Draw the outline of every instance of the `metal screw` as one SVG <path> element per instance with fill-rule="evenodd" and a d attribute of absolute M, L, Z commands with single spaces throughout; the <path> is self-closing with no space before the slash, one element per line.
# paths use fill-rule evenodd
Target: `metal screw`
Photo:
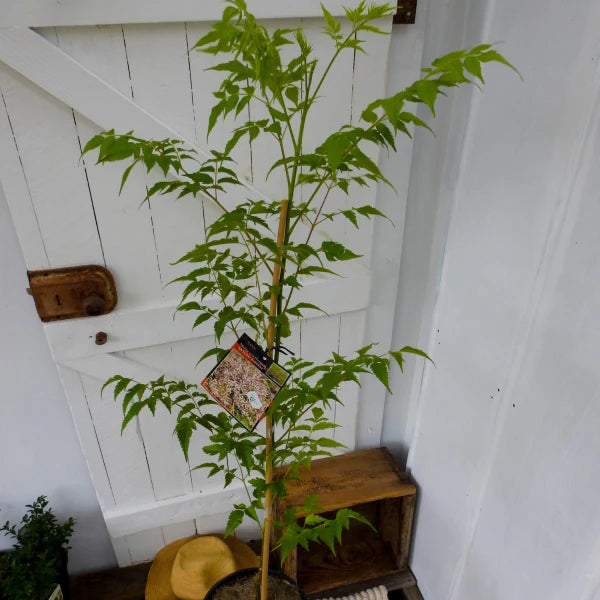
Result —
<path fill-rule="evenodd" d="M 95 344 L 98 345 L 102 345 L 106 343 L 108 338 L 107 333 L 101 331 L 96 333 L 95 340 Z"/>

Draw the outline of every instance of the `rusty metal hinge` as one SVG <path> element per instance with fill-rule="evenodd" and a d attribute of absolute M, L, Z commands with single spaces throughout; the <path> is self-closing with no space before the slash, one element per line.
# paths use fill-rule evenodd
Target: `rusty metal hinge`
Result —
<path fill-rule="evenodd" d="M 398 0 L 397 10 L 393 18 L 393 24 L 414 24 L 417 10 L 417 0 Z"/>
<path fill-rule="evenodd" d="M 113 276 L 104 266 L 91 265 L 36 271 L 27 271 L 30 285 L 29 292 L 33 296 L 38 314 L 43 322 L 83 317 L 96 316 L 111 312 L 117 303 L 117 294 Z"/>

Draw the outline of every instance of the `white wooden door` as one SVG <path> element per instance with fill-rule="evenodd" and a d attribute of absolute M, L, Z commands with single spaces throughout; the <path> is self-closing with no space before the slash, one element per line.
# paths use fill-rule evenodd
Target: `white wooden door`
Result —
<path fill-rule="evenodd" d="M 193 329 L 185 313 L 172 319 L 180 290 L 165 284 L 182 273 L 172 262 L 203 239 L 205 223 L 215 214 L 212 206 L 198 199 L 161 199 L 139 206 L 150 179 L 134 172 L 120 197 L 118 191 L 122 166 L 96 167 L 90 157 L 80 160 L 81 148 L 98 131 L 111 128 L 153 138 L 176 137 L 198 147 L 205 146 L 207 118 L 219 76 L 207 70 L 214 58 L 188 50 L 221 12 L 220 2 L 206 2 L 200 12 L 195 2 L 170 2 L 167 11 L 163 2 L 136 2 L 105 5 L 83 0 L 68 8 L 31 0 L 4 7 L 0 23 L 0 176 L 29 270 L 88 264 L 106 265 L 115 276 L 119 299 L 117 310 L 106 316 L 45 324 L 48 342 L 60 372 L 76 426 L 120 566 L 148 559 L 167 542 L 192 533 L 223 528 L 227 507 L 241 495 L 237 488 L 223 491 L 219 482 L 189 468 L 200 461 L 201 436 L 193 441 L 188 465 L 171 433 L 173 424 L 170 415 L 142 416 L 121 435 L 121 409 L 110 397 L 100 398 L 101 382 L 116 373 L 145 381 L 162 374 L 198 382 L 204 374 L 193 368 L 199 356 L 215 342 L 208 327 Z M 365 257 L 340 279 L 317 279 L 309 285 L 313 297 L 331 316 L 294 323 L 293 350 L 313 360 L 326 359 L 332 350 L 347 354 L 363 344 L 365 317 L 371 290 L 370 264 L 372 231 L 367 224 L 359 233 L 352 229 L 326 232 L 347 238 L 347 243 Z M 309 125 L 307 144 L 318 144 L 324 130 L 353 120 L 372 97 L 384 95 L 388 36 L 372 36 L 368 56 L 347 54 L 339 63 L 321 100 L 319 116 Z M 305 2 L 299 7 L 275 1 L 257 4 L 261 17 L 276 26 L 303 26 L 320 56 L 332 53 L 327 38 L 320 36 L 319 3 Z M 282 198 L 278 181 L 262 184 L 259 175 L 269 160 L 265 149 L 246 146 L 237 151 L 238 171 L 254 194 Z M 344 410 L 333 416 L 343 426 L 337 436 L 352 449 L 354 444 L 359 390 L 347 388 Z M 347 201 L 375 204 L 376 190 L 370 189 Z M 226 127 L 211 135 L 211 146 L 221 147 Z M 94 342 L 96 331 L 108 333 L 108 343 L 99 347 Z M 333 14 L 343 14 L 338 2 L 330 2 Z M 416 53 L 410 68 L 420 63 Z"/>

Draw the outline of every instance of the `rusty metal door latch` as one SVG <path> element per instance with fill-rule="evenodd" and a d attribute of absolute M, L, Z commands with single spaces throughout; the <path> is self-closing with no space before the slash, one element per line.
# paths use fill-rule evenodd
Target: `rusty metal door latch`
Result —
<path fill-rule="evenodd" d="M 47 322 L 51 321 L 102 315 L 111 312 L 117 304 L 117 293 L 113 277 L 109 270 L 102 266 L 92 265 L 38 271 L 28 271 L 28 275 L 30 286 L 28 290 L 33 297 L 37 311 L 42 321 Z"/>

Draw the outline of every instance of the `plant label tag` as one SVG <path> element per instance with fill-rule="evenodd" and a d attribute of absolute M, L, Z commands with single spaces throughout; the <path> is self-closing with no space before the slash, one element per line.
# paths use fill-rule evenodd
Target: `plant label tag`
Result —
<path fill-rule="evenodd" d="M 53 592 L 49 598 L 48 600 L 63 600 L 63 594 L 60 585 L 57 585 Z"/>
<path fill-rule="evenodd" d="M 217 403 L 234 417 L 248 430 L 252 431 L 263 417 L 266 411 L 290 376 L 290 372 L 270 358 L 264 350 L 247 335 L 243 334 L 230 349 L 223 359 L 218 363 L 204 379 L 201 385 Z"/>

